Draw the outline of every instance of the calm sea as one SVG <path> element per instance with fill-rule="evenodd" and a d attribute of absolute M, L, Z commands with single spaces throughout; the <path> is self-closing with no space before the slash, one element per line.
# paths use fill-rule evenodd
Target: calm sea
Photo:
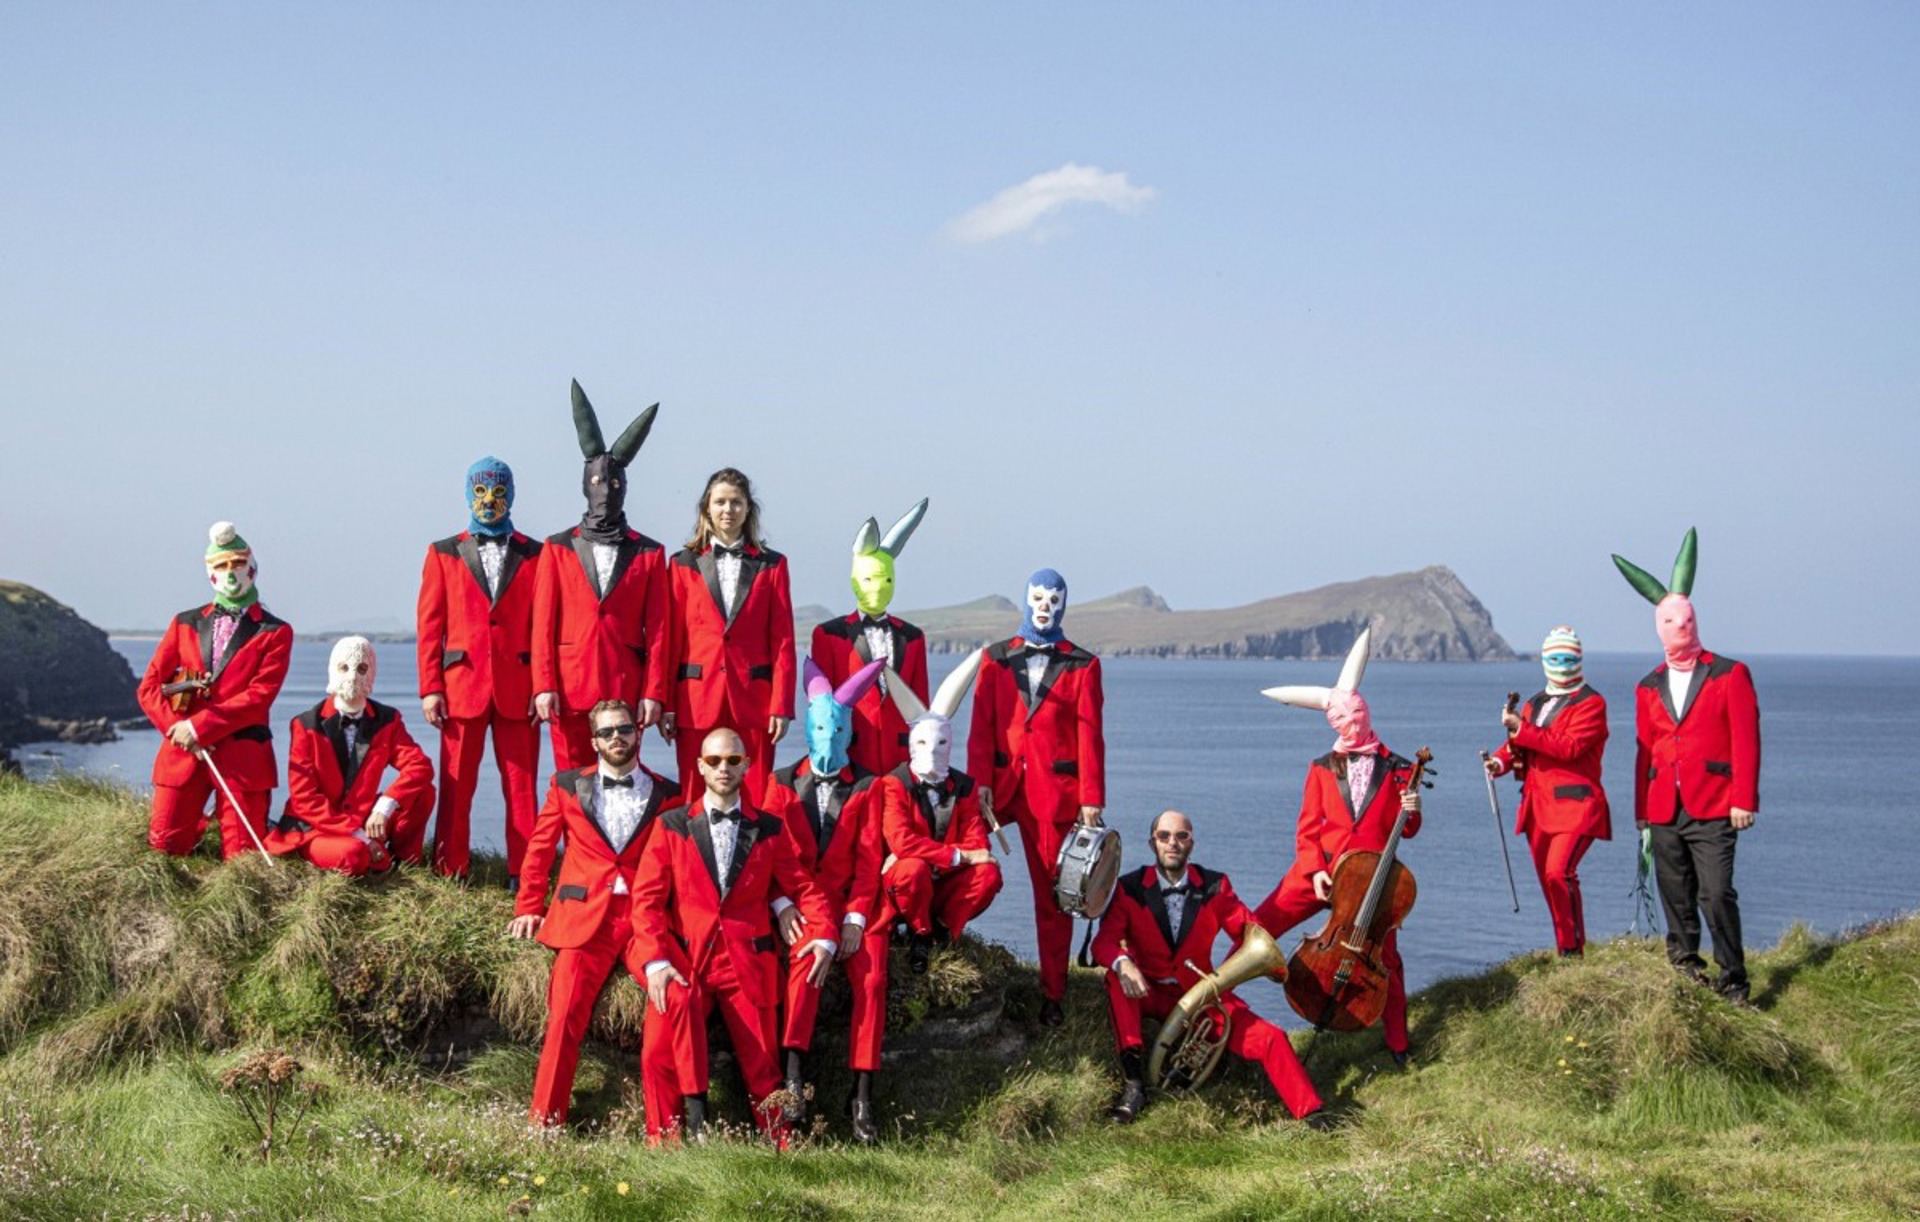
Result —
<path fill-rule="evenodd" d="M 1761 815 L 1740 841 L 1737 878 L 1748 947 L 1767 948 L 1796 921 L 1830 932 L 1917 907 L 1920 829 L 1909 784 L 1892 765 L 1920 738 L 1920 660 L 1783 657 L 1749 658 L 1760 693 L 1764 743 Z M 1110 823 L 1124 834 L 1129 865 L 1148 862 L 1144 830 L 1153 813 L 1175 806 L 1196 820 L 1197 862 L 1228 871 L 1249 905 L 1265 896 L 1289 863 L 1305 765 L 1329 748 L 1332 735 L 1319 715 L 1269 702 L 1258 691 L 1278 683 L 1330 683 L 1338 667 L 1328 663 L 1115 659 L 1105 664 Z M 1541 685 L 1538 668 L 1527 664 L 1373 664 L 1364 683 L 1380 736 L 1403 756 L 1427 745 L 1435 753 L 1435 788 L 1426 794 L 1425 829 L 1403 849 L 1420 891 L 1401 937 L 1411 988 L 1480 969 L 1518 953 L 1552 944 L 1547 916 L 1521 839 L 1507 835 L 1517 792 L 1511 780 L 1500 781 L 1501 823 L 1497 835 L 1476 753 L 1499 742 L 1498 712 L 1508 689 L 1531 695 Z M 1628 931 L 1634 920 L 1635 837 L 1632 825 L 1633 685 L 1656 658 L 1646 655 L 1592 655 L 1587 678 L 1608 699 L 1611 728 L 1605 780 L 1615 808 L 1615 840 L 1595 845 L 1580 867 L 1591 939 Z M 101 746 L 39 745 L 19 753 L 31 777 L 62 769 L 111 776 L 144 788 L 159 736 L 144 731 Z M 1008 885 L 975 929 L 1029 957 L 1034 952 L 1030 892 L 1017 846 L 1004 862 Z M 275 713 L 277 742 L 284 753 L 287 721 L 322 698 L 327 646 L 301 642 Z M 430 754 L 436 735 L 425 727 L 413 697 L 411 645 L 387 645 L 376 696 L 397 704 Z M 490 761 L 476 796 L 476 847 L 501 848 L 502 806 Z M 1247 998 L 1268 1017 L 1291 1018 L 1276 988 L 1256 982 Z M 672 750 L 649 735 L 641 757 L 657 770 L 672 772 Z M 1513 914 L 1500 852 L 1502 838 L 1512 855 L 1521 911 Z M 152 641 L 115 640 L 138 672 L 145 667 Z M 782 746 L 782 764 L 802 753 L 796 730 Z M 957 658 L 934 658 L 935 684 Z"/>

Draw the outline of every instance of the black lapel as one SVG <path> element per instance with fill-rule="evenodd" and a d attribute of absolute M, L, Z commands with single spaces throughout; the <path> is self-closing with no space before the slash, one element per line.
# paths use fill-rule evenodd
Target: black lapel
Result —
<path fill-rule="evenodd" d="M 1329 769 L 1335 777 L 1342 801 L 1350 817 L 1358 821 L 1353 812 L 1352 796 L 1348 778 L 1349 774 L 1348 761 L 1336 752 L 1327 757 Z"/>
<path fill-rule="evenodd" d="M 616 559 L 610 574 L 607 593 L 617 588 L 625 572 L 640 551 L 642 545 L 638 538 L 623 537 L 617 548 Z"/>
<path fill-rule="evenodd" d="M 1677 725 L 1681 719 L 1682 714 L 1673 703 L 1670 680 L 1670 667 L 1663 666 L 1655 671 L 1654 679 L 1657 692 L 1672 722 Z M 1689 697 L 1692 693 L 1691 683 L 1689 689 Z"/>
<path fill-rule="evenodd" d="M 575 797 L 588 822 L 606 845 L 610 853 L 617 857 L 619 852 L 601 820 L 595 798 L 595 779 L 597 772 L 583 770 L 577 774 L 574 785 Z"/>
<path fill-rule="evenodd" d="M 594 553 L 593 543 L 582 533 L 575 533 L 572 537 L 572 544 L 590 588 L 594 590 L 597 599 L 604 599 L 606 591 L 601 589 L 598 578 L 598 568 Z"/>
<path fill-rule="evenodd" d="M 491 603 L 496 600 L 488 585 L 483 564 L 479 555 L 477 542 L 469 531 L 457 540 L 456 549 L 478 587 Z M 505 589 L 505 573 L 500 588 Z"/>
<path fill-rule="evenodd" d="M 523 540 L 516 536 L 509 536 L 499 587 L 499 595 L 504 596 L 522 562 L 538 555 L 538 544 L 529 539 Z"/>
<path fill-rule="evenodd" d="M 369 701 L 363 708 L 353 750 L 352 768 L 347 777 L 349 785 L 364 767 L 372 742 L 378 727 L 374 715 L 374 705 Z"/>
<path fill-rule="evenodd" d="M 1374 763 L 1367 790 L 1357 809 L 1353 813 L 1353 819 L 1356 824 L 1362 819 L 1370 807 L 1371 803 L 1380 790 L 1386 776 L 1390 772 L 1389 757 L 1377 753 L 1372 756 Z"/>
<path fill-rule="evenodd" d="M 1032 704 L 1036 708 L 1042 703 L 1066 668 L 1061 646 L 1057 645 L 1048 649 L 1046 657 L 1047 665 L 1042 677 L 1040 686 L 1033 699 Z"/>
<path fill-rule="evenodd" d="M 202 665 L 201 674 L 211 675 L 213 671 L 213 657 L 214 637 L 212 626 L 215 617 L 204 608 L 193 613 L 192 624 L 199 640 Z"/>
<path fill-rule="evenodd" d="M 254 617 L 253 612 L 258 609 L 257 605 L 238 616 L 236 628 L 230 639 L 226 650 L 212 669 L 212 676 L 217 679 L 224 671 L 245 644 L 261 631 L 261 625 Z"/>
<path fill-rule="evenodd" d="M 728 890 L 739 879 L 751 850 L 759 835 L 759 819 L 750 821 L 745 817 L 749 808 L 742 802 L 732 857 L 727 874 Z"/>
<path fill-rule="evenodd" d="M 840 816 L 852 791 L 854 782 L 835 775 L 831 801 L 826 808 L 816 810 L 815 828 L 818 857 L 824 858 L 839 822 Z M 815 803 L 817 808 L 817 789 L 815 789 Z"/>
<path fill-rule="evenodd" d="M 1037 702 L 1030 683 L 1030 673 L 1028 669 L 1028 658 L 1023 654 L 1011 654 L 1008 659 L 1015 682 L 1026 708 L 1029 718 Z"/>
<path fill-rule="evenodd" d="M 703 578 L 715 608 L 726 620 L 727 626 L 731 626 L 732 618 L 727 616 L 725 602 L 717 571 L 717 562 L 710 547 L 696 556 L 696 565 Z M 742 576 L 744 580 L 745 569 L 743 564 Z"/>
<path fill-rule="evenodd" d="M 761 571 L 769 567 L 763 552 L 758 555 L 743 554 L 740 577 L 734 607 L 727 617 L 727 625 L 729 629 L 749 599 L 754 583 Z"/>
<path fill-rule="evenodd" d="M 1703 652 L 1696 660 L 1687 692 L 1685 704 L 1679 709 L 1675 722 L 1683 721 L 1694 705 L 1709 676 L 1710 668 L 1710 657 Z"/>
<path fill-rule="evenodd" d="M 320 728 L 331 744 L 342 781 L 342 795 L 351 784 L 353 777 L 349 752 L 344 731 L 344 721 L 337 709 L 334 713 L 321 721 Z"/>
<path fill-rule="evenodd" d="M 866 619 L 861 613 L 856 612 L 853 619 L 852 643 L 854 651 L 862 664 L 871 663 L 874 659 L 868 641 L 866 631 Z"/>
<path fill-rule="evenodd" d="M 818 801 L 818 777 L 809 764 L 807 772 L 803 775 L 794 777 L 793 788 L 814 835 L 816 860 L 824 854 L 824 844 L 821 838 L 822 822 Z"/>
<path fill-rule="evenodd" d="M 1147 880 L 1144 889 L 1146 893 L 1146 906 L 1153 917 L 1164 939 L 1170 956 L 1176 952 L 1177 948 L 1164 893 L 1161 887 L 1158 869 L 1149 866 Z M 1192 898 L 1189 894 L 1189 904 Z"/>
<path fill-rule="evenodd" d="M 725 893 L 721 885 L 721 876 L 716 865 L 710 819 L 703 805 L 699 817 L 689 820 L 689 828 L 716 893 L 724 900 Z"/>

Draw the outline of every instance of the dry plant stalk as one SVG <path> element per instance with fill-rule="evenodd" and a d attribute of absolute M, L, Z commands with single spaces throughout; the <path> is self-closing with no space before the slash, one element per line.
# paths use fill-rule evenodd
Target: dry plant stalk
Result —
<path fill-rule="evenodd" d="M 302 1081 L 303 1065 L 284 1051 L 276 1049 L 252 1054 L 222 1074 L 220 1080 L 221 1092 L 231 1097 L 254 1126 L 260 1138 L 260 1149 L 264 1160 L 270 1162 L 276 1140 L 281 1133 L 295 1129 L 324 1088 L 319 1083 Z"/>

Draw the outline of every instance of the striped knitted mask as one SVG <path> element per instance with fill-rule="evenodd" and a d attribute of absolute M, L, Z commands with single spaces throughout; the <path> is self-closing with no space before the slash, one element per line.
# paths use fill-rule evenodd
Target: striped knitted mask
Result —
<path fill-rule="evenodd" d="M 1540 656 L 1549 695 L 1566 695 L 1583 685 L 1583 653 L 1580 639 L 1572 628 L 1564 625 L 1553 628 L 1542 643 Z"/>

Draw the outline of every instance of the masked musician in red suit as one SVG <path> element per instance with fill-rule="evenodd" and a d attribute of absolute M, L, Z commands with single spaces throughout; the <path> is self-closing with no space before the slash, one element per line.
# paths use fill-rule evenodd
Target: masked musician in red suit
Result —
<path fill-rule="evenodd" d="M 635 709 L 642 728 L 658 721 L 669 687 L 661 659 L 668 651 L 669 620 L 663 546 L 628 526 L 624 511 L 628 466 L 648 435 L 659 405 L 650 406 L 633 421 L 610 448 L 605 445 L 594 410 L 576 381 L 572 386 L 574 422 L 585 461 L 582 487 L 588 506 L 578 526 L 547 538 L 538 567 L 533 624 L 533 679 L 536 714 L 549 725 L 557 769 L 572 770 L 593 765 L 586 714 L 595 702 L 607 698 L 624 700 Z"/>
<path fill-rule="evenodd" d="M 1052 895 L 1059 853 L 1075 822 L 1098 826 L 1104 804 L 1103 693 L 1099 658 L 1067 641 L 1062 630 L 1068 590 L 1064 578 L 1052 569 L 1041 569 L 1028 578 L 1025 619 L 1019 637 L 987 648 L 974 703 L 968 746 L 968 771 L 983 787 L 982 799 L 1004 822 L 1008 816 L 1018 825 L 1032 886 L 1042 989 L 1041 1023 L 1052 1026 L 1064 1022 L 1064 1002 L 1074 919 L 1059 909 Z"/>
<path fill-rule="evenodd" d="M 857 610 L 849 615 L 817 625 L 812 634 L 811 657 L 832 684 L 841 684 L 868 663 L 882 662 L 896 670 L 922 704 L 928 699 L 929 681 L 925 639 L 921 629 L 887 612 L 895 591 L 895 560 L 922 519 L 929 501 L 921 499 L 882 538 L 876 519 L 868 518 L 854 540 L 851 579 Z M 887 697 L 885 682 L 865 694 L 853 711 L 853 737 L 849 752 L 855 764 L 873 775 L 884 775 L 907 761 L 907 730 L 905 721 Z"/>
<path fill-rule="evenodd" d="M 327 697 L 292 721 L 288 765 L 288 797 L 278 825 L 266 838 L 272 854 L 299 854 L 316 867 L 338 871 L 354 877 L 388 869 L 396 858 L 415 861 L 434 795 L 432 762 L 408 734 L 398 710 L 370 699 L 378 664 L 373 646 L 365 637 L 349 636 L 334 643 L 328 664 Z M 392 783 L 382 788 L 382 780 L 390 767 L 396 774 Z"/>
<path fill-rule="evenodd" d="M 176 616 L 156 647 L 137 692 L 140 705 L 165 738 L 155 758 L 149 844 L 163 853 L 186 856 L 200 840 L 208 821 L 207 802 L 213 796 L 221 813 L 221 856 L 228 859 L 254 849 L 255 837 L 266 831 L 271 792 L 279 782 L 269 718 L 289 666 L 293 636 L 291 627 L 261 606 L 255 580 L 258 568 L 251 549 L 229 521 L 213 525 L 204 559 L 215 600 Z M 232 802 L 215 780 L 214 767 L 231 791 Z"/>
<path fill-rule="evenodd" d="M 648 1139 L 658 1141 L 683 1125 L 689 1138 L 699 1138 L 705 1119 L 708 1076 L 707 1024 L 714 1007 L 720 1009 L 752 1101 L 757 1125 L 779 1145 L 787 1131 L 783 1109 L 768 1097 L 782 1085 L 775 1054 L 781 987 L 770 902 L 781 894 L 797 905 L 807 936 L 805 977 L 814 988 L 823 981 L 838 946 L 834 905 L 802 865 L 780 819 L 743 799 L 749 763 L 741 736 L 722 727 L 706 734 L 697 766 L 705 787 L 687 806 L 667 812 L 644 848 L 634 902 L 636 957 L 644 961 L 650 1010 L 642 1038 Z"/>
<path fill-rule="evenodd" d="M 1759 807 L 1760 717 L 1755 686 L 1746 664 L 1702 648 L 1690 595 L 1697 563 L 1697 535 L 1689 529 L 1675 563 L 1670 588 L 1616 554 L 1613 558 L 1632 586 L 1655 605 L 1655 627 L 1665 658 L 1636 688 L 1635 814 L 1637 824 L 1650 842 L 1667 930 L 1667 952 L 1676 969 L 1702 983 L 1708 983 L 1698 947 L 1703 910 L 1720 973 L 1712 985 L 1728 1000 L 1745 1006 L 1750 993 L 1734 873 L 1736 839 L 1754 826 Z"/>
<path fill-rule="evenodd" d="M 1291 706 L 1322 709 L 1337 737 L 1333 751 L 1309 765 L 1296 833 L 1296 860 L 1272 893 L 1257 907 L 1256 918 L 1275 938 L 1328 907 L 1334 865 L 1349 851 L 1383 852 L 1403 811 L 1407 815 L 1401 837 L 1412 838 L 1420 829 L 1420 797 L 1412 785 L 1413 763 L 1390 752 L 1373 731 L 1368 704 L 1358 691 L 1370 648 L 1370 626 L 1359 634 L 1334 688 L 1294 686 L 1267 689 L 1263 694 Z M 1385 1044 L 1396 1065 L 1405 1066 L 1409 1055 L 1403 963 L 1397 949 L 1397 931 L 1389 931 L 1381 942 L 1381 960 L 1389 975 L 1383 1020 Z"/>
<path fill-rule="evenodd" d="M 435 825 L 434 869 L 444 876 L 465 877 L 469 869 L 470 811 L 487 738 L 491 736 L 506 811 L 505 844 L 510 887 L 516 880 L 537 811 L 538 732 L 534 720 L 532 666 L 533 613 L 541 544 L 513 529 L 510 515 L 514 492 L 512 471 L 503 461 L 487 455 L 469 467 L 466 482 L 471 520 L 467 530 L 432 544 L 426 553 L 417 606 L 417 653 L 419 688 L 426 723 L 439 731 L 439 805 Z"/>
<path fill-rule="evenodd" d="M 675 740 L 682 777 L 693 777 L 701 742 L 710 730 L 725 725 L 738 731 L 754 764 L 748 790 L 762 794 L 771 771 L 772 746 L 784 735 L 793 715 L 795 648 L 792 602 L 786 558 L 764 546 L 759 530 L 760 512 L 747 475 L 728 467 L 711 475 L 699 499 L 694 533 L 687 546 L 673 555 L 669 568 L 673 653 L 666 672 L 674 677 L 674 694 L 662 731 Z"/>
<path fill-rule="evenodd" d="M 644 979 L 644 958 L 637 951 L 633 899 L 642 851 L 663 810 L 678 801 L 677 786 L 637 763 L 638 726 L 633 710 L 622 701 L 608 699 L 589 709 L 590 731 L 597 755 L 597 767 L 556 773 L 528 845 L 509 935 L 521 938 L 535 937 L 556 952 L 548 992 L 549 1020 L 537 1070 L 530 1115 L 535 1126 L 559 1125 L 566 1120 L 580 1049 L 596 1000 L 617 962 L 637 979 Z M 562 841 L 566 848 L 552 901 L 547 897 L 550 878 Z M 642 1082 L 649 1095 L 659 1087 L 648 1081 L 649 1066 L 642 1060 Z M 674 1073 L 670 1057 L 664 1065 L 670 1078 Z"/>
<path fill-rule="evenodd" d="M 882 846 L 874 778 L 849 758 L 856 704 L 878 681 L 884 662 L 869 662 L 836 689 L 809 657 L 803 669 L 808 755 L 772 775 L 762 807 L 781 816 L 799 857 L 840 914 L 837 960 L 845 965 L 852 994 L 849 1064 L 857 1083 L 847 1105 L 856 1139 L 867 1144 L 878 1138 L 870 1101 L 870 1077 L 878 1070 L 886 1013 L 888 937 L 880 890 Z M 798 911 L 785 896 L 774 901 L 784 942 L 799 949 L 788 975 L 781 1035 L 789 1125 L 804 1123 L 811 1084 L 808 1062 L 817 1021 L 820 990 L 807 983 L 806 970 L 812 965 Z"/>
<path fill-rule="evenodd" d="M 1551 918 L 1558 954 L 1567 958 L 1583 954 L 1585 942 L 1584 910 L 1576 868 L 1593 842 L 1611 838 L 1610 811 L 1601 780 L 1604 750 L 1608 735 L 1605 699 L 1583 680 L 1583 648 L 1572 627 L 1557 626 L 1547 635 L 1540 654 L 1548 685 L 1518 712 L 1502 712 L 1507 739 L 1486 761 L 1488 774 L 1497 777 L 1511 771 L 1520 777 L 1522 788 L 1514 832 L 1525 835 Z"/>
<path fill-rule="evenodd" d="M 1212 946 L 1223 931 L 1237 946 L 1253 918 L 1224 874 L 1189 863 L 1194 844 L 1192 824 L 1183 813 L 1169 810 L 1156 817 L 1150 828 L 1150 845 L 1156 864 L 1122 876 L 1092 946 L 1095 960 L 1110 969 L 1106 981 L 1110 1013 L 1124 1081 L 1122 1096 L 1109 1113 L 1118 1123 L 1131 1123 L 1145 1105 L 1142 1016 L 1164 1019 L 1192 986 L 1214 972 Z M 1229 1019 L 1227 1051 L 1259 1063 L 1290 1113 L 1317 1128 L 1328 1128 L 1321 1101 L 1284 1032 L 1255 1015 L 1243 999 L 1230 993 L 1220 1002 Z"/>

